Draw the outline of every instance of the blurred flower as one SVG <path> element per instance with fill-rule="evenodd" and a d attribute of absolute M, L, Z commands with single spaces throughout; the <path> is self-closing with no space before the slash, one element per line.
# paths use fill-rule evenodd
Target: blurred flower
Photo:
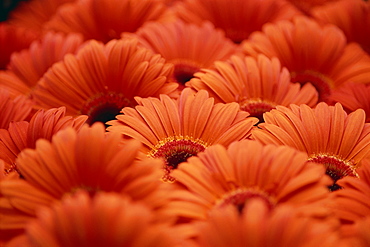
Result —
<path fill-rule="evenodd" d="M 62 61 L 55 64 L 45 74 L 33 91 L 32 95 L 36 102 L 42 107 L 47 108 L 65 106 L 68 114 L 73 115 L 83 114 L 89 116 L 88 122 L 91 124 L 97 121 L 104 122 L 113 119 L 120 111 L 123 107 L 137 105 L 134 101 L 134 96 L 146 97 L 153 96 L 157 96 L 161 93 L 169 93 L 173 91 L 177 88 L 177 83 L 167 83 L 167 77 L 172 73 L 173 65 L 168 63 L 158 54 L 154 54 L 149 50 L 138 46 L 137 39 L 124 39 L 122 40 L 113 40 L 105 45 L 96 41 L 91 41 L 78 51 L 77 55 L 67 54 Z"/>
<path fill-rule="evenodd" d="M 255 60 L 253 57 L 242 57 L 233 56 L 229 62 L 215 62 L 215 69 L 204 69 L 200 72 L 195 74 L 195 78 L 188 82 L 187 85 L 198 90 L 203 89 L 207 90 L 216 101 L 225 103 L 234 102 L 239 103 L 241 109 L 246 111 L 263 122 L 263 113 L 275 108 L 278 105 L 288 106 L 291 104 L 307 104 L 313 107 L 317 101 L 317 93 L 314 87 L 310 84 L 306 84 L 301 88 L 299 83 L 294 84 L 290 82 L 290 75 L 286 68 L 282 68 L 278 59 L 274 58 L 270 59 L 263 55 L 259 55 Z"/>
<path fill-rule="evenodd" d="M 299 82 L 302 84 L 309 82 L 314 85 L 319 93 L 319 101 L 324 101 L 328 103 L 332 90 L 340 86 L 342 83 L 350 81 L 358 83 L 369 83 L 370 71 L 370 58 L 362 49 L 359 45 L 353 43 L 347 44 L 346 39 L 342 31 L 336 26 L 329 24 L 321 26 L 314 20 L 303 17 L 297 17 L 291 22 L 285 21 L 281 21 L 275 24 L 270 23 L 265 25 L 262 32 L 255 32 L 241 45 L 244 51 L 247 55 L 258 56 L 259 52 L 271 58 L 276 56 L 280 61 L 282 66 L 287 68 L 290 72 L 292 82 Z"/>
<path fill-rule="evenodd" d="M 312 9 L 313 9 L 318 6 L 322 6 L 327 4 L 331 2 L 335 3 L 339 0 L 286 0 L 289 2 L 295 6 L 295 7 L 301 11 L 306 15 L 310 16 L 312 13 Z"/>
<path fill-rule="evenodd" d="M 305 105 L 298 106 L 293 104 L 289 108 L 281 106 L 277 106 L 275 110 L 265 113 L 264 117 L 265 123 L 259 124 L 259 128 L 252 131 L 253 138 L 265 144 L 273 143 L 279 145 L 286 145 L 307 153 L 307 157 L 309 161 L 323 164 L 326 168 L 326 174 L 332 178 L 333 184 L 329 189 L 334 190 L 339 188 L 336 182 L 346 176 L 358 177 L 356 170 L 360 163 L 360 161 L 368 155 L 370 151 L 370 124 L 365 123 L 365 114 L 363 110 L 359 109 L 347 115 L 339 103 L 334 106 L 329 106 L 325 103 L 320 103 L 313 109 Z"/>
<path fill-rule="evenodd" d="M 161 95 L 160 99 L 152 98 L 138 99 L 139 106 L 132 108 L 127 107 L 122 109 L 122 114 L 116 116 L 117 120 L 109 121 L 107 131 L 116 132 L 126 135 L 142 142 L 146 147 L 143 152 L 147 155 L 154 158 L 163 158 L 165 161 L 164 169 L 165 173 L 162 180 L 170 182 L 176 181 L 169 173 L 181 163 L 203 151 L 210 146 L 217 143 L 227 146 L 234 141 L 244 139 L 248 137 L 253 126 L 258 120 L 254 118 L 248 118 L 249 113 L 239 110 L 239 105 L 235 103 L 225 104 L 214 104 L 214 99 L 208 96 L 208 93 L 204 89 L 195 94 L 191 89 L 187 88 L 182 91 L 180 97 L 176 100 L 172 99 L 166 95 Z"/>

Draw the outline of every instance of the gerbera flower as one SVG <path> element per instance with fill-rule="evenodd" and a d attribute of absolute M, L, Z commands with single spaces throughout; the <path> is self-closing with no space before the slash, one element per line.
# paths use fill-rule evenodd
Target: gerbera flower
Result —
<path fill-rule="evenodd" d="M 15 25 L 26 28 L 32 30 L 41 34 L 44 30 L 43 31 L 43 26 L 56 12 L 59 7 L 65 3 L 74 1 L 76 0 L 55 0 L 51 1 L 47 0 L 30 0 L 28 1 L 22 1 L 18 4 L 17 8 L 12 11 L 9 16 L 8 21 L 9 22 Z"/>
<path fill-rule="evenodd" d="M 18 171 L 16 163 L 16 158 L 21 151 L 26 148 L 35 148 L 35 144 L 38 139 L 44 139 L 51 140 L 53 135 L 59 131 L 68 127 L 72 127 L 79 130 L 86 120 L 88 116 L 80 116 L 73 118 L 70 116 L 65 116 L 65 106 L 57 109 L 44 110 L 40 110 L 34 114 L 30 121 L 31 122 L 23 121 L 10 123 L 9 128 L 5 129 L 0 129 L 0 159 L 2 159 L 6 162 L 5 167 L 5 173 L 7 174 L 14 171 Z"/>
<path fill-rule="evenodd" d="M 152 22 L 145 25 L 137 31 L 135 36 L 139 37 L 144 46 L 160 54 L 169 62 L 174 64 L 174 72 L 170 79 L 179 83 L 182 89 L 184 84 L 192 78 L 194 73 L 199 71 L 202 68 L 208 68 L 212 66 L 214 61 L 221 60 L 225 60 L 233 54 L 237 52 L 237 46 L 224 36 L 224 33 L 220 30 L 215 29 L 211 23 L 205 22 L 198 26 L 194 24 L 187 24 L 180 20 L 175 21 L 177 22 L 165 23 Z"/>
<path fill-rule="evenodd" d="M 239 110 L 239 105 L 235 103 L 225 104 L 214 104 L 214 99 L 208 96 L 206 91 L 202 90 L 197 93 L 193 93 L 191 89 L 187 88 L 182 91 L 179 98 L 175 100 L 166 95 L 160 95 L 160 99 L 154 98 L 138 99 L 139 106 L 133 108 L 127 107 L 122 109 L 122 114 L 116 116 L 117 119 L 106 123 L 111 126 L 107 128 L 108 131 L 120 133 L 141 141 L 147 147 L 142 151 L 152 158 L 161 158 L 165 159 L 165 173 L 162 179 L 169 182 L 175 181 L 175 178 L 170 175 L 170 171 L 177 168 L 178 164 L 187 160 L 188 157 L 194 156 L 203 151 L 210 146 L 217 143 L 227 146 L 234 141 L 244 139 L 249 137 L 251 128 L 259 121 L 255 118 L 248 118 L 249 113 Z"/>
<path fill-rule="evenodd" d="M 167 247 L 177 246 L 184 241 L 179 230 L 165 222 L 159 220 L 154 210 L 141 203 L 133 202 L 128 198 L 112 193 L 106 193 L 102 192 L 92 198 L 86 193 L 80 192 L 73 196 L 69 196 L 63 199 L 61 203 L 54 205 L 50 208 L 43 208 L 37 215 L 37 219 L 29 224 L 27 228 L 26 234 L 11 242 L 8 246 L 37 246 L 41 247 L 60 246 L 108 246 L 112 247 L 127 246 L 169 246 Z"/>
<path fill-rule="evenodd" d="M 81 33 L 85 39 L 95 39 L 105 43 L 113 39 L 119 38 L 122 32 L 134 32 L 147 21 L 159 21 L 161 18 L 166 19 L 166 6 L 162 1 L 152 0 L 136 1 L 138 0 L 107 0 L 103 1 L 85 0 L 79 0 L 74 3 L 66 4 L 59 8 L 57 13 L 45 26 L 47 30 L 52 30 L 61 31 L 67 33 L 74 32 Z"/>
<path fill-rule="evenodd" d="M 259 124 L 259 128 L 252 131 L 253 138 L 265 144 L 273 143 L 279 145 L 285 145 L 293 147 L 306 153 L 308 160 L 314 162 L 322 164 L 326 167 L 326 174 L 330 176 L 334 182 L 330 189 L 334 190 L 338 189 L 337 181 L 346 176 L 358 177 L 356 170 L 359 166 L 361 160 L 367 156 L 370 151 L 370 124 L 365 123 L 365 113 L 361 108 L 347 115 L 339 103 L 334 106 L 329 106 L 325 103 L 320 103 L 313 109 L 305 105 L 298 106 L 293 104 L 289 108 L 281 106 L 277 106 L 275 110 L 265 113 L 264 117 L 265 123 Z"/>
<path fill-rule="evenodd" d="M 31 42 L 37 39 L 38 35 L 30 30 L 12 25 L 6 22 L 0 22 L 0 55 L 1 53 L 0 60 L 0 70 L 6 69 L 7 64 L 9 63 L 11 54 L 16 51 L 19 51 L 29 46 Z"/>
<path fill-rule="evenodd" d="M 201 222 L 196 225 L 199 233 L 198 241 L 200 246 L 208 247 L 221 246 L 227 246 L 240 247 L 244 246 L 277 247 L 290 247 L 297 246 L 301 247 L 324 246 L 338 246 L 340 242 L 335 226 L 328 220 L 319 222 L 311 218 L 303 217 L 294 207 L 285 205 L 277 208 L 271 212 L 264 202 L 257 199 L 251 199 L 245 206 L 242 212 L 239 212 L 230 206 L 223 209 L 216 209 L 211 211 L 209 218 L 206 222 Z"/>
<path fill-rule="evenodd" d="M 361 0 L 341 0 L 312 9 L 312 16 L 321 21 L 327 23 L 331 23 L 339 27 L 343 31 L 347 38 L 348 42 L 357 42 L 370 56 L 370 34 L 369 30 L 370 22 L 370 2 Z"/>
<path fill-rule="evenodd" d="M 47 108 L 65 106 L 67 110 L 67 115 L 88 115 L 90 124 L 98 121 L 105 122 L 114 118 L 124 106 L 135 106 L 134 97 L 138 96 L 142 97 L 157 96 L 161 93 L 169 93 L 173 91 L 177 88 L 177 83 L 166 83 L 167 77 L 172 73 L 173 65 L 168 63 L 158 54 L 154 54 L 149 50 L 138 46 L 137 39 L 125 39 L 121 40 L 113 40 L 105 45 L 96 41 L 91 41 L 86 44 L 78 51 L 77 55 L 67 54 L 62 61 L 54 64 L 38 83 L 31 95 L 41 107 Z"/>
<path fill-rule="evenodd" d="M 329 24 L 321 26 L 313 20 L 305 17 L 296 17 L 293 22 L 283 21 L 273 24 L 267 24 L 263 27 L 263 31 L 253 33 L 242 45 L 244 52 L 248 55 L 257 56 L 260 52 L 271 58 L 276 56 L 280 61 L 282 66 L 287 68 L 290 72 L 292 82 L 299 82 L 302 84 L 309 82 L 313 84 L 319 93 L 319 101 L 328 101 L 332 89 L 336 88 L 345 82 L 350 81 L 358 83 L 369 83 L 370 71 L 370 57 L 355 43 L 347 44 L 346 39 L 342 31 L 337 27 Z"/>
<path fill-rule="evenodd" d="M 20 95 L 12 100 L 7 90 L 0 89 L 0 109 L 2 109 L 0 112 L 0 129 L 6 129 L 9 127 L 9 123 L 12 121 L 22 121 L 28 119 L 28 117 L 30 117 L 33 105 L 33 102 L 25 97 L 25 96 Z"/>
<path fill-rule="evenodd" d="M 173 7 L 178 17 L 190 23 L 200 24 L 205 20 L 212 22 L 216 27 L 224 30 L 227 37 L 234 41 L 236 43 L 240 43 L 250 35 L 254 31 L 261 30 L 262 25 L 268 22 L 273 22 L 285 19 L 290 19 L 299 13 L 291 5 L 286 3 L 285 1 L 275 0 L 256 1 L 252 0 L 184 0 Z"/>
<path fill-rule="evenodd" d="M 114 192 L 125 194 L 135 201 L 141 201 L 151 207 L 160 210 L 167 202 L 166 198 L 167 190 L 161 189 L 163 185 L 158 178 L 161 172 L 159 168 L 164 164 L 161 160 L 148 159 L 137 161 L 137 157 L 140 147 L 140 142 L 133 140 L 122 143 L 122 135 L 113 133 L 107 134 L 103 123 L 96 123 L 90 127 L 86 124 L 78 132 L 72 128 L 63 129 L 53 136 L 52 142 L 42 139 L 37 141 L 36 148 L 23 150 L 19 155 L 16 162 L 23 179 L 16 178 L 14 173 L 0 183 L 0 191 L 3 196 L 0 200 L 0 229 L 7 230 L 22 230 L 28 222 L 29 217 L 34 217 L 37 210 L 42 206 L 48 207 L 54 202 L 60 200 L 63 196 L 83 190 L 93 196 L 101 191 Z"/>
<path fill-rule="evenodd" d="M 41 39 L 33 42 L 28 49 L 23 50 L 20 52 L 16 52 L 12 54 L 10 62 L 7 68 L 9 70 L 8 74 L 11 78 L 5 78 L 5 75 L 0 75 L 0 82 L 2 86 L 10 89 L 15 94 L 29 94 L 32 89 L 37 83 L 38 81 L 51 66 L 55 63 L 62 60 L 66 54 L 70 53 L 75 54 L 83 41 L 82 36 L 78 34 L 73 34 L 65 35 L 58 33 L 49 32 Z M 29 89 L 26 92 L 25 88 Z"/>
<path fill-rule="evenodd" d="M 301 89 L 300 84 L 294 84 L 290 82 L 290 75 L 286 68 L 282 68 L 278 59 L 274 58 L 270 59 L 263 55 L 259 55 L 256 60 L 252 57 L 242 57 L 233 56 L 229 62 L 215 62 L 215 69 L 204 69 L 200 72 L 195 74 L 196 78 L 189 81 L 186 85 L 198 90 L 203 89 L 207 90 L 216 101 L 225 103 L 234 102 L 239 103 L 241 109 L 247 111 L 253 116 L 258 118 L 262 123 L 263 119 L 263 113 L 269 111 L 279 105 L 287 106 L 292 103 L 297 104 L 307 104 L 313 107 L 317 101 L 317 93 L 314 87 L 310 84 L 306 84 Z"/>
<path fill-rule="evenodd" d="M 370 85 L 368 85 L 357 83 L 353 83 L 349 82 L 344 84 L 340 87 L 332 92 L 331 98 L 334 102 L 338 102 L 342 104 L 345 109 L 349 112 L 355 111 L 360 108 L 364 110 L 366 114 L 366 122 L 370 122 L 370 100 L 369 102 L 370 94 Z"/>
<path fill-rule="evenodd" d="M 221 145 L 215 145 L 207 149 L 196 157 L 192 157 L 172 172 L 177 181 L 173 186 L 178 190 L 173 193 L 174 198 L 169 209 L 179 213 L 183 217 L 191 219 L 206 219 L 209 211 L 213 208 L 223 208 L 232 204 L 237 210 L 242 211 L 252 198 L 260 199 L 268 210 L 273 210 L 279 205 L 287 204 L 301 209 L 306 215 L 323 217 L 322 213 L 327 214 L 324 208 L 327 202 L 329 192 L 325 186 L 330 183 L 330 178 L 323 176 L 324 168 L 308 162 L 305 154 L 290 147 L 270 145 L 264 146 L 256 141 L 244 140 L 231 144 L 227 149 Z"/>

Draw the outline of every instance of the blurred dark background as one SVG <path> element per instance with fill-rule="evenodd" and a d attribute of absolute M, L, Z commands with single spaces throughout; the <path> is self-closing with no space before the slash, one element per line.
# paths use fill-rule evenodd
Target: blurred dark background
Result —
<path fill-rule="evenodd" d="M 26 1 L 24 0 L 0 0 L 0 21 L 5 21 L 7 19 L 9 12 L 15 8 L 21 1 Z"/>

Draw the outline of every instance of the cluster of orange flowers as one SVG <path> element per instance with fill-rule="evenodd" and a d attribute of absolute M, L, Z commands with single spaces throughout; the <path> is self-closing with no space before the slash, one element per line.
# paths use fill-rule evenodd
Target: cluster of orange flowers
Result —
<path fill-rule="evenodd" d="M 370 2 L 362 0 L 29 0 L 20 2 L 0 24 L 0 207 L 0 245 L 49 247 L 80 246 L 185 246 L 324 247 L 370 247 Z"/>

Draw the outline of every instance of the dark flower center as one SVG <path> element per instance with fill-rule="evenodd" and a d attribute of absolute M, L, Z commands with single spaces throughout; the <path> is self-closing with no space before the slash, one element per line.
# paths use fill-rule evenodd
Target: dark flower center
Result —
<path fill-rule="evenodd" d="M 274 104 L 270 103 L 260 100 L 245 100 L 239 103 L 240 107 L 241 110 L 249 112 L 251 117 L 255 117 L 259 119 L 259 123 L 263 123 L 264 121 L 263 117 L 263 113 L 268 112 L 275 108 Z"/>
<path fill-rule="evenodd" d="M 328 78 L 322 74 L 314 71 L 306 70 L 307 71 L 296 72 L 292 72 L 291 75 L 291 81 L 293 82 L 297 82 L 303 85 L 306 83 L 311 83 L 316 89 L 319 95 L 319 102 L 325 102 L 330 103 L 329 100 L 330 94 L 331 96 L 332 81 Z"/>
<path fill-rule="evenodd" d="M 186 60 L 182 60 L 178 59 L 180 60 L 172 61 L 174 64 L 174 71 L 172 76 L 172 80 L 177 82 L 180 86 L 180 89 L 184 87 L 186 82 L 190 81 L 193 77 L 193 73 L 199 72 L 200 68 L 201 67 L 197 64 L 191 61 Z"/>
<path fill-rule="evenodd" d="M 170 172 L 174 169 L 176 169 L 180 163 L 185 162 L 189 157 L 196 156 L 200 152 L 204 151 L 206 147 L 202 142 L 185 139 L 180 139 L 178 140 L 174 140 L 164 141 L 163 144 L 153 150 L 150 155 L 155 158 L 164 158 L 165 162 L 164 170 L 165 174 L 162 179 L 163 181 L 168 182 L 173 182 L 176 180 L 170 176 Z"/>
<path fill-rule="evenodd" d="M 135 105 L 121 93 L 111 92 L 104 93 L 100 94 L 93 97 L 88 101 L 86 103 L 82 109 L 81 114 L 89 116 L 88 123 L 91 125 L 96 122 L 101 122 L 105 124 L 107 121 L 114 120 L 116 115 L 118 115 L 124 106 L 125 107 L 129 106 L 131 107 Z"/>

